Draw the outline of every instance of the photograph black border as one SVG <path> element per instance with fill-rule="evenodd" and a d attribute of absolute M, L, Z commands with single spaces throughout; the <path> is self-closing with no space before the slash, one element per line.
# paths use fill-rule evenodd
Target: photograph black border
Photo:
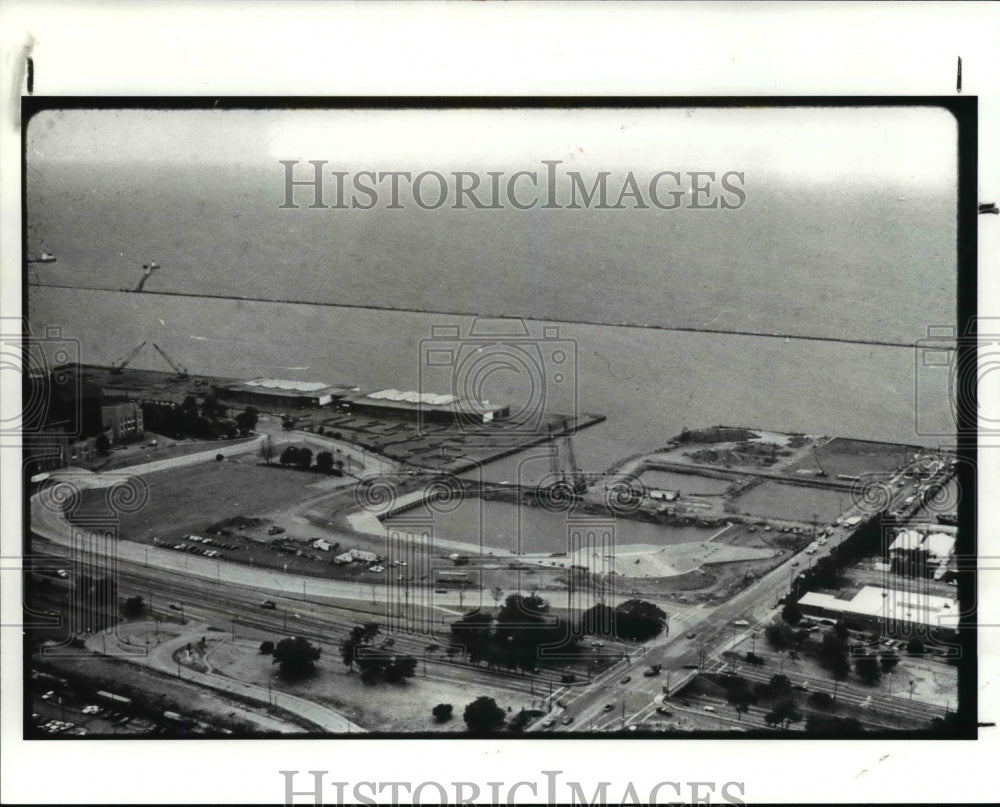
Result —
<path fill-rule="evenodd" d="M 504 109 L 755 108 L 812 107 L 822 108 L 931 107 L 945 109 L 956 118 L 958 135 L 957 172 L 957 338 L 955 362 L 964 367 L 976 366 L 978 166 L 978 98 L 974 96 L 610 96 L 270 96 L 205 96 L 22 96 L 21 101 L 21 180 L 22 314 L 25 340 L 29 337 L 27 229 L 27 133 L 31 117 L 45 111 L 84 110 L 296 110 L 378 109 L 395 110 Z M 958 640 L 962 655 L 958 670 L 958 725 L 951 730 L 873 731 L 828 735 L 780 732 L 704 732 L 666 733 L 654 732 L 491 735 L 485 738 L 466 734 L 375 732 L 356 734 L 234 735 L 225 739 L 242 740 L 278 739 L 286 741 L 323 740 L 438 740 L 453 741 L 654 739 L 668 741 L 696 739 L 727 740 L 892 740 L 947 739 L 973 740 L 978 738 L 978 688 L 977 577 L 972 559 L 977 559 L 977 434 L 961 434 L 961 423 L 975 422 L 977 405 L 975 385 L 961 384 L 952 408 L 956 411 L 959 500 L 956 554 L 964 560 L 956 589 L 961 611 Z M 94 739 L 127 741 L 219 739 L 215 737 L 91 735 L 84 737 L 32 737 L 31 713 L 30 640 L 25 632 L 21 659 L 24 687 L 23 740 L 72 741 Z M 21 478 L 23 503 L 22 556 L 27 557 L 31 539 L 29 486 L 26 471 Z M 22 401 L 29 400 L 29 378 L 22 376 Z M 31 576 L 24 572 L 23 584 L 27 593 Z"/>

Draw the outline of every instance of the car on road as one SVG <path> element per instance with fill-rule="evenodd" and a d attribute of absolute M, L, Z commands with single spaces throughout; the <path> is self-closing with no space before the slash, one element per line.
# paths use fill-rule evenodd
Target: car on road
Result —
<path fill-rule="evenodd" d="M 791 564 L 793 567 L 799 565 L 799 561 L 797 560 L 793 560 Z"/>
<path fill-rule="evenodd" d="M 686 637 L 686 638 L 691 639 L 695 638 L 696 634 L 695 632 L 689 632 Z"/>
<path fill-rule="evenodd" d="M 265 600 L 260 603 L 260 607 L 263 608 L 272 610 L 276 609 L 276 603 L 271 600 Z"/>
<path fill-rule="evenodd" d="M 803 683 L 804 684 L 797 684 L 793 685 L 793 689 L 799 691 L 807 692 L 808 689 L 807 685 Z"/>
<path fill-rule="evenodd" d="M 43 700 L 49 700 L 55 695 L 54 691 L 49 690 L 41 696 L 42 701 Z"/>
<path fill-rule="evenodd" d="M 714 712 L 716 711 L 715 707 L 710 705 L 707 705 L 703 707 L 703 711 L 710 712 Z"/>
<path fill-rule="evenodd" d="M 180 610 L 180 606 L 174 603 L 170 603 L 169 605 L 168 603 L 168 608 L 172 610 Z"/>
<path fill-rule="evenodd" d="M 748 627 L 750 623 L 746 620 L 736 620 L 733 624 L 737 627 Z"/>
<path fill-rule="evenodd" d="M 88 705 L 83 708 L 82 711 L 83 714 L 96 714 L 100 711 L 100 707 L 96 705 Z"/>
<path fill-rule="evenodd" d="M 672 711 L 663 706 L 656 707 L 656 713 L 664 716 L 668 716 L 668 717 L 673 715 Z"/>
<path fill-rule="evenodd" d="M 621 681 L 622 684 L 626 684 L 630 682 L 631 681 L 631 677 L 629 676 L 625 676 Z"/>
<path fill-rule="evenodd" d="M 566 716 L 561 721 L 563 725 L 568 725 L 572 723 L 575 717 L 571 716 Z"/>
<path fill-rule="evenodd" d="M 63 569 L 59 569 L 56 573 L 59 577 L 65 579 L 69 577 L 68 571 Z"/>
<path fill-rule="evenodd" d="M 604 713 L 605 712 L 609 712 L 615 709 L 615 704 L 611 703 L 607 703 L 603 708 Z"/>
<path fill-rule="evenodd" d="M 698 664 L 690 663 L 691 664 L 687 664 L 683 665 L 683 668 L 688 670 L 699 669 L 699 665 Z"/>
<path fill-rule="evenodd" d="M 546 729 L 550 728 L 555 724 L 555 720 L 553 719 L 548 719 L 542 723 L 542 728 Z"/>
<path fill-rule="evenodd" d="M 447 594 L 449 590 L 445 589 L 436 589 L 435 592 L 437 594 Z"/>
<path fill-rule="evenodd" d="M 603 648 L 605 645 L 605 643 L 600 641 L 593 641 L 595 642 L 591 642 L 591 646 L 597 648 Z"/>

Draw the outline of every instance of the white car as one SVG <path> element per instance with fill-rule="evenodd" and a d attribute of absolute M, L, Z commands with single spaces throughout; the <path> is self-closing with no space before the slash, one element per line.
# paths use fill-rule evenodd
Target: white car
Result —
<path fill-rule="evenodd" d="M 83 708 L 82 711 L 83 714 L 96 714 L 100 711 L 100 707 L 96 705 L 88 705 Z"/>

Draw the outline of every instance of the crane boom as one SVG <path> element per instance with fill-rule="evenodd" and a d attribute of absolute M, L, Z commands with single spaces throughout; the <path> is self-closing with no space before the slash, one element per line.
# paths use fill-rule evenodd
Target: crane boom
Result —
<path fill-rule="evenodd" d="M 128 353 L 126 357 L 116 364 L 112 364 L 110 371 L 113 374 L 121 374 L 125 368 L 135 357 L 146 344 L 146 342 L 144 341 Z"/>
<path fill-rule="evenodd" d="M 152 343 L 153 348 L 162 356 L 176 373 L 179 380 L 188 379 L 188 374 L 186 368 L 181 367 L 165 353 L 166 352 L 155 343 Z"/>
<path fill-rule="evenodd" d="M 812 447 L 812 452 L 814 456 L 816 463 L 820 470 L 818 475 L 823 477 L 828 476 L 820 461 L 818 455 L 814 447 Z"/>

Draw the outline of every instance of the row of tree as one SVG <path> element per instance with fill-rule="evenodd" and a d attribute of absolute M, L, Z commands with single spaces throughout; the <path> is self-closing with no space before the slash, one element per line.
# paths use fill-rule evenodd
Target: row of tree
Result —
<path fill-rule="evenodd" d="M 163 402 L 146 402 L 141 405 L 145 430 L 177 439 L 184 437 L 193 437 L 212 439 L 222 436 L 231 438 L 252 433 L 256 427 L 259 416 L 258 410 L 252 406 L 245 409 L 233 418 L 228 418 L 229 410 L 210 393 L 199 405 L 196 397 L 191 395 L 186 397 L 180 407 Z"/>
<path fill-rule="evenodd" d="M 313 461 L 313 451 L 307 447 L 287 446 L 282 452 L 279 458 L 279 464 L 283 466 L 291 466 L 306 470 L 314 470 L 321 473 L 339 476 L 343 474 L 343 461 L 335 459 L 333 452 L 325 451 L 315 454 L 315 465 Z"/>
<path fill-rule="evenodd" d="M 476 609 L 451 624 L 452 644 L 460 648 L 472 663 L 486 662 L 490 665 L 509 669 L 536 670 L 545 653 L 578 653 L 580 637 L 571 622 L 549 613 L 549 603 L 536 595 L 510 594 L 494 617 L 492 612 Z"/>
<path fill-rule="evenodd" d="M 357 665 L 362 681 L 368 685 L 381 681 L 389 683 L 401 683 L 416 674 L 418 662 L 414 656 L 391 653 L 391 638 L 376 648 L 375 641 L 382 631 L 377 623 L 368 623 L 353 628 L 340 647 L 342 661 L 353 671 Z"/>

